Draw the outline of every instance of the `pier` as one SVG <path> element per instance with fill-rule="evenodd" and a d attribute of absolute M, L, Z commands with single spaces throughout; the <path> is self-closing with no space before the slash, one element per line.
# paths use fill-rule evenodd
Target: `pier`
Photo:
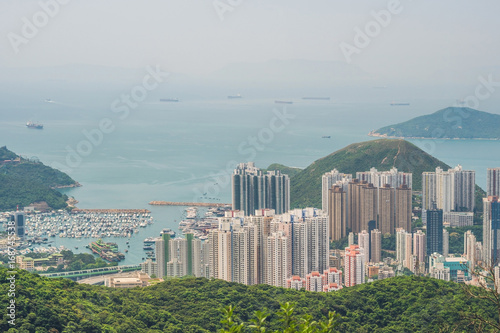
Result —
<path fill-rule="evenodd" d="M 178 202 L 158 201 L 152 201 L 148 203 L 150 204 L 148 205 L 155 205 L 176 206 L 189 206 L 210 207 L 225 207 L 230 206 L 233 204 L 221 203 L 213 203 L 193 202 Z"/>

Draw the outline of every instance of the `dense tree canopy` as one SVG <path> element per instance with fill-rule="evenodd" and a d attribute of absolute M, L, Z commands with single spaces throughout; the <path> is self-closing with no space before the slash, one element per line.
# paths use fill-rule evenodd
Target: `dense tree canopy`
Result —
<path fill-rule="evenodd" d="M 329 312 L 338 313 L 338 330 L 342 332 L 382 332 L 451 331 L 456 328 L 460 331 L 470 331 L 467 313 L 481 313 L 496 319 L 495 309 L 484 300 L 468 299 L 459 284 L 414 276 L 388 279 L 345 289 L 331 293 L 318 293 L 277 288 L 265 285 L 249 286 L 217 280 L 208 280 L 200 278 L 171 279 L 151 287 L 128 289 L 113 289 L 100 286 L 81 285 L 65 279 L 48 279 L 22 271 L 16 277 L 16 296 L 17 314 L 15 330 L 7 323 L 9 319 L 5 311 L 0 324 L 0 332 L 25 332 L 214 332 L 223 327 L 221 321 L 224 317 L 221 309 L 231 305 L 238 320 L 247 323 L 254 318 L 255 311 L 267 309 L 271 314 L 266 320 L 266 327 L 275 330 L 280 328 L 283 323 L 279 319 L 280 303 L 293 302 L 296 316 L 312 315 L 312 319 L 327 322 Z M 4 310 L 9 300 L 7 295 L 8 283 L 1 283 L 0 304 Z M 7 270 L 2 268 L 0 272 L 0 281 L 6 281 Z"/>

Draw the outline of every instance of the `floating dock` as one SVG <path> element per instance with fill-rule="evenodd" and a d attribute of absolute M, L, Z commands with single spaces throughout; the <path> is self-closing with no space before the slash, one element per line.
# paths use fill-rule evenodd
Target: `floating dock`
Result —
<path fill-rule="evenodd" d="M 231 206 L 231 204 L 223 203 L 210 203 L 190 202 L 178 202 L 158 201 L 152 201 L 148 203 L 150 204 L 148 205 L 156 205 L 177 206 L 189 206 L 210 207 L 222 207 Z"/>

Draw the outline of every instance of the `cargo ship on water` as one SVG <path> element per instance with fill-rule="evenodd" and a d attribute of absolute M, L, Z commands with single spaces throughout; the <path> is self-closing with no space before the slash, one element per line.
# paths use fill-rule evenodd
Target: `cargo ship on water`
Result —
<path fill-rule="evenodd" d="M 239 94 L 235 95 L 230 95 L 226 97 L 229 99 L 240 99 L 243 97 Z"/>
<path fill-rule="evenodd" d="M 302 97 L 303 100 L 330 100 L 330 97 Z"/>
<path fill-rule="evenodd" d="M 105 260 L 112 262 L 118 262 L 124 259 L 125 255 L 118 251 L 118 247 L 116 243 L 107 243 L 102 241 L 102 239 L 98 239 L 97 241 L 90 243 L 89 247 L 93 253 L 97 254 Z"/>
<path fill-rule="evenodd" d="M 278 104 L 293 104 L 293 101 L 276 100 L 275 100 L 275 102 L 273 103 Z"/>
<path fill-rule="evenodd" d="M 43 124 L 37 123 L 35 123 L 30 121 L 26 123 L 26 125 L 28 128 L 39 129 L 43 129 Z"/>
<path fill-rule="evenodd" d="M 179 102 L 179 99 L 175 98 L 164 98 L 159 100 L 161 101 L 159 102 Z"/>

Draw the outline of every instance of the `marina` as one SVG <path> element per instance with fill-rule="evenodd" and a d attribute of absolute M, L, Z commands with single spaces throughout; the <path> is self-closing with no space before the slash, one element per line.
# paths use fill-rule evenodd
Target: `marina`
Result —
<path fill-rule="evenodd" d="M 203 217 L 199 217 L 197 209 L 194 207 L 188 207 L 185 212 L 186 218 L 179 222 L 179 230 L 184 234 L 191 233 L 196 238 L 203 240 L 207 240 L 209 230 L 217 228 L 219 223 L 218 218 L 224 216 L 226 210 L 221 208 L 209 208 L 203 215 Z"/>
<path fill-rule="evenodd" d="M 145 210 L 101 210 L 75 210 L 69 213 L 64 211 L 49 213 L 27 214 L 26 233 L 28 240 L 35 240 L 55 237 L 64 238 L 90 238 L 113 237 L 126 237 L 130 238 L 133 234 L 139 232 L 139 228 L 153 224 L 153 219 L 149 211 Z"/>

